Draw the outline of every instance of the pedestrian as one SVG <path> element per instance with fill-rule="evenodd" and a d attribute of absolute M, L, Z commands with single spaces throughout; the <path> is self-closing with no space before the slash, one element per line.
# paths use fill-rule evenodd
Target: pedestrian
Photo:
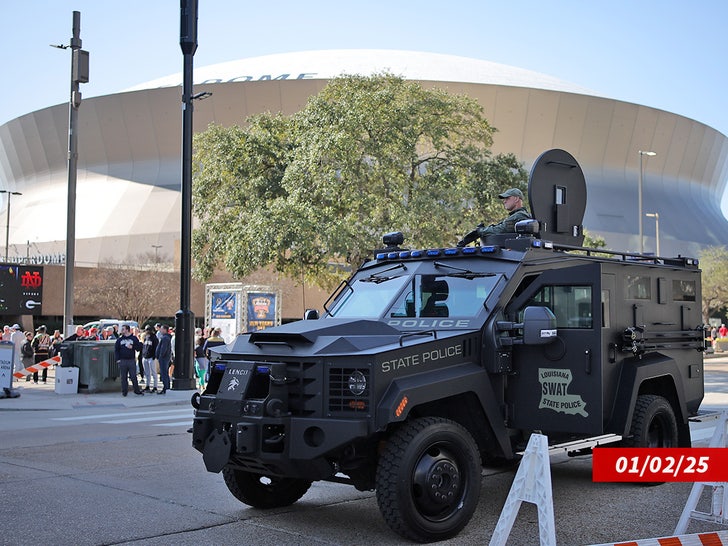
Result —
<path fill-rule="evenodd" d="M 155 354 L 159 364 L 159 370 L 163 386 L 162 390 L 158 391 L 158 394 L 166 394 L 166 392 L 170 387 L 170 383 L 169 368 L 172 355 L 171 338 L 168 327 L 167 325 L 161 325 L 159 331 L 161 335 Z"/>
<path fill-rule="evenodd" d="M 63 341 L 63 337 L 60 332 L 60 330 L 56 329 L 53 334 L 51 338 L 51 345 L 49 353 L 50 357 L 56 356 L 60 351 L 60 346 Z"/>
<path fill-rule="evenodd" d="M 155 333 L 154 328 L 150 325 L 146 325 L 145 332 L 143 338 L 143 347 L 141 353 L 144 372 L 146 379 L 146 387 L 143 392 L 157 392 L 158 384 L 158 375 L 156 369 L 156 351 L 159 341 Z M 150 389 L 152 378 L 153 378 L 154 387 Z"/>
<path fill-rule="evenodd" d="M 724 338 L 728 337 L 728 329 L 725 324 L 721 324 L 721 325 L 718 331 L 719 335 L 720 338 Z"/>
<path fill-rule="evenodd" d="M 10 340 L 14 345 L 14 360 L 13 364 L 14 372 L 19 371 L 24 368 L 22 361 L 22 346 L 25 341 L 25 336 L 20 326 L 17 323 L 12 326 L 12 331 Z M 17 378 L 13 379 L 17 381 Z"/>
<path fill-rule="evenodd" d="M 170 335 L 171 354 L 169 370 L 169 374 L 170 378 L 173 377 L 175 366 L 176 335 L 173 327 L 169 327 L 168 331 Z"/>
<path fill-rule="evenodd" d="M 33 336 L 32 332 L 28 332 L 30 331 L 24 333 L 25 338 L 23 343 L 21 346 L 21 363 L 23 369 L 28 368 L 34 364 L 34 351 L 32 346 Z M 26 376 L 26 381 L 30 381 L 32 375 L 28 374 Z"/>
<path fill-rule="evenodd" d="M 51 339 L 46 330 L 46 326 L 42 325 L 35 331 L 37 332 L 32 342 L 32 346 L 34 351 L 34 363 L 37 364 L 49 358 Z M 47 367 L 43 367 L 42 376 L 42 382 L 47 383 Z M 36 370 L 33 374 L 34 383 L 38 384 L 38 373 Z"/>
<path fill-rule="evenodd" d="M 140 389 L 137 380 L 135 368 L 136 368 L 136 351 L 141 351 L 143 347 L 141 342 L 135 337 L 131 333 L 129 325 L 121 325 L 121 336 L 115 341 L 115 357 L 119 367 L 122 396 L 127 396 L 128 390 L 128 380 L 130 377 L 132 384 L 134 393 L 138 395 L 144 395 Z"/>
<path fill-rule="evenodd" d="M 221 336 L 221 328 L 215 327 L 212 331 L 210 337 L 207 338 L 204 343 L 203 348 L 204 353 L 209 362 L 210 358 L 211 360 L 210 349 L 213 347 L 223 345 L 225 344 L 225 340 Z"/>
<path fill-rule="evenodd" d="M 4 325 L 3 327 L 2 340 L 5 341 L 10 341 L 10 340 L 12 333 L 11 327 L 8 325 Z"/>
<path fill-rule="evenodd" d="M 197 337 L 194 349 L 196 375 L 198 379 L 197 383 L 200 388 L 204 388 L 206 381 L 208 364 L 208 360 L 204 351 L 204 339 L 201 335 Z"/>

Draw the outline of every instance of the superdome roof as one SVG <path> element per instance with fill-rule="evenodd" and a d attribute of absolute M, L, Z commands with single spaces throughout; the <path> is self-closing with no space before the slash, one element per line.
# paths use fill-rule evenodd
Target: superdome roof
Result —
<path fill-rule="evenodd" d="M 384 71 L 410 79 L 430 81 L 476 83 L 533 88 L 591 95 L 596 95 L 593 91 L 547 75 L 493 62 L 457 56 L 411 51 L 389 50 L 352 50 L 339 50 L 308 51 L 267 55 L 222 63 L 194 69 L 194 85 L 205 84 L 250 81 L 310 79 L 327 79 L 346 74 L 368 75 Z M 146 82 L 125 90 L 132 91 L 182 85 L 182 73 L 169 76 Z"/>

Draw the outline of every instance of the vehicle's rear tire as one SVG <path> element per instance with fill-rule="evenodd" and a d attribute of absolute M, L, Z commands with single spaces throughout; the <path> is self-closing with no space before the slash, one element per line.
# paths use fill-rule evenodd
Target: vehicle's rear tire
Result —
<path fill-rule="evenodd" d="M 639 395 L 636 402 L 629 437 L 624 439 L 622 444 L 626 447 L 668 448 L 679 446 L 677 421 L 674 410 L 668 400 L 658 395 Z"/>
<path fill-rule="evenodd" d="M 649 448 L 670 448 L 679 446 L 678 428 L 674 410 L 668 400 L 658 395 L 639 395 L 636 403 L 629 437 L 622 440 L 622 446 L 626 447 Z M 644 486 L 656 486 L 665 482 L 638 482 Z"/>
<path fill-rule="evenodd" d="M 306 480 L 294 478 L 286 478 L 266 476 L 228 467 L 224 467 L 222 473 L 225 483 L 231 493 L 240 501 L 255 508 L 266 509 L 288 506 L 300 499 L 309 489 L 311 482 Z"/>
<path fill-rule="evenodd" d="M 405 538 L 421 542 L 439 541 L 455 536 L 468 523 L 478 504 L 481 481 L 481 468 L 479 452 L 476 443 L 468 431 L 457 423 L 446 419 L 433 417 L 417 419 L 404 424 L 389 437 L 380 458 L 376 474 L 376 494 L 379 507 L 383 517 L 391 529 Z"/>

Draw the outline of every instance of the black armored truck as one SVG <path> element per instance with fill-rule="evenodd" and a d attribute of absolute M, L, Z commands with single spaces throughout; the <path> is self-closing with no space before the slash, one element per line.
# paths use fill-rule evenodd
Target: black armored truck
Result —
<path fill-rule="evenodd" d="M 215 348 L 206 390 L 194 396 L 193 447 L 201 452 L 207 471 L 221 472 L 231 493 L 243 503 L 262 509 L 295 503 L 317 479 L 347 483 L 361 490 L 375 490 L 380 511 L 389 526 L 403 537 L 423 542 L 452 538 L 468 523 L 480 498 L 481 466 L 517 459 L 534 430 L 546 434 L 551 444 L 590 446 L 613 441 L 629 447 L 690 447 L 689 417 L 696 414 L 703 397 L 703 332 L 701 322 L 701 280 L 697 260 L 583 248 L 582 220 L 586 204 L 586 184 L 578 161 L 561 149 L 544 152 L 531 170 L 528 194 L 534 220 L 519 221 L 516 233 L 487 236 L 478 246 L 405 249 L 400 233 L 387 234 L 382 248 L 335 291 L 320 318 L 240 335 L 228 346 Z"/>

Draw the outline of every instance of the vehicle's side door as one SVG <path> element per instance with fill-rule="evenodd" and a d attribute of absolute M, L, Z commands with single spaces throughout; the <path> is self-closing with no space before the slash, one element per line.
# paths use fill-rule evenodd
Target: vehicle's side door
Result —
<path fill-rule="evenodd" d="M 557 337 L 549 344 L 532 346 L 520 344 L 513 345 L 512 364 L 513 375 L 509 376 L 506 397 L 510 426 L 523 429 L 575 433 L 602 434 L 603 409 L 601 351 L 601 296 L 599 263 L 543 271 L 520 293 L 509 302 L 505 310 L 509 320 L 522 321 L 524 308 L 531 306 L 547 306 L 556 316 Z"/>

